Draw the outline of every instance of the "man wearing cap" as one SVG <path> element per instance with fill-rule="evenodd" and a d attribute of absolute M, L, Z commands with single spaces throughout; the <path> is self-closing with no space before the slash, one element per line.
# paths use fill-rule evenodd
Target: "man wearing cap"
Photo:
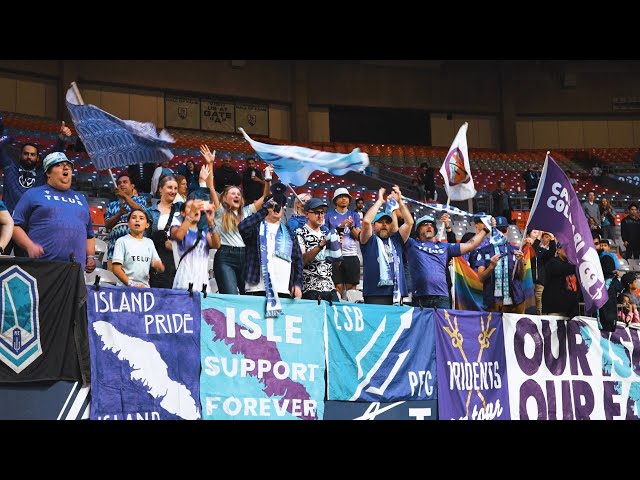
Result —
<path fill-rule="evenodd" d="M 283 313 L 279 298 L 301 298 L 303 282 L 303 263 L 301 251 L 296 235 L 281 221 L 286 198 L 283 194 L 267 195 L 261 209 L 255 213 L 243 219 L 238 225 L 238 229 L 246 246 L 246 269 L 245 290 L 247 294 L 265 296 L 267 301 L 267 316 L 272 317 Z"/>
<path fill-rule="evenodd" d="M 523 252 L 518 249 L 513 245 L 507 242 L 506 234 L 508 227 L 508 223 L 506 217 L 495 217 L 495 228 L 503 234 L 495 243 L 491 243 L 480 250 L 476 260 L 476 265 L 478 269 L 478 277 L 483 283 L 483 305 L 489 311 L 497 311 L 507 313 L 524 313 L 524 292 L 522 286 L 522 282 L 525 273 Z"/>
<path fill-rule="evenodd" d="M 562 242 L 556 242 L 556 256 L 549 261 L 546 266 L 545 279 L 545 287 L 542 294 L 542 308 L 543 314 L 551 315 L 572 317 L 579 314 L 579 297 L 580 293 L 576 275 L 576 267 L 569 262 Z"/>
<path fill-rule="evenodd" d="M 364 216 L 360 235 L 360 239 L 363 261 L 363 293 L 365 304 L 399 305 L 402 298 L 408 294 L 403 265 L 403 247 L 410 235 L 414 222 L 413 218 L 403 201 L 398 185 L 394 185 L 391 196 L 395 197 L 399 208 L 391 214 L 384 212 L 377 213 L 384 201 L 385 189 L 380 187 L 377 200 Z M 399 209 L 405 222 L 398 229 L 398 219 L 396 213 Z"/>
<path fill-rule="evenodd" d="M 325 214 L 325 225 L 331 230 L 335 229 L 339 234 L 343 234 L 342 243 L 342 247 L 343 261 L 333 265 L 333 280 L 338 292 L 342 295 L 343 291 L 343 283 L 346 290 L 355 289 L 360 281 L 360 261 L 358 257 L 358 238 L 360 233 L 361 221 L 360 216 L 354 211 L 349 209 L 351 196 L 346 188 L 342 187 L 335 190 L 332 201 L 336 207 Z"/>
<path fill-rule="evenodd" d="M 45 157 L 43 167 L 47 180 L 47 184 L 30 189 L 24 193 L 16 206 L 14 217 L 15 226 L 13 238 L 17 245 L 26 251 L 29 257 L 54 260 L 69 261 L 72 256 L 87 273 L 93 271 L 96 266 L 94 255 L 95 247 L 93 228 L 87 201 L 83 195 L 71 189 L 73 163 L 61 152 L 54 152 Z"/>
<path fill-rule="evenodd" d="M 486 227 L 478 233 L 468 243 L 442 243 L 434 240 L 436 233 L 436 219 L 430 215 L 425 215 L 416 221 L 416 238 L 408 238 L 404 245 L 404 252 L 407 258 L 413 284 L 413 305 L 431 308 L 451 308 L 449 293 L 447 283 L 446 271 L 450 258 L 460 256 L 471 251 L 477 247 L 489 231 Z"/>
<path fill-rule="evenodd" d="M 332 277 L 332 263 L 326 260 L 326 250 L 327 240 L 322 229 L 324 220 L 325 213 L 328 206 L 325 201 L 318 198 L 311 198 L 304 203 L 304 211 L 307 219 L 306 224 L 295 231 L 302 254 L 303 264 L 303 277 L 302 298 L 316 300 L 319 296 L 323 299 L 338 302 L 339 298 Z"/>

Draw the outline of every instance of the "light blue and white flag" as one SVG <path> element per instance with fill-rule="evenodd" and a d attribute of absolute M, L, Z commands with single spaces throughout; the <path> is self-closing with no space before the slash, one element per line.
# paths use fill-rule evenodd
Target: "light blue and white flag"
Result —
<path fill-rule="evenodd" d="M 385 213 L 391 215 L 395 210 L 399 208 L 399 204 L 395 198 L 391 197 L 392 198 L 388 198 L 386 204 L 385 209 Z"/>
<path fill-rule="evenodd" d="M 350 154 L 345 154 L 316 150 L 298 146 L 266 144 L 252 140 L 243 129 L 239 128 L 245 138 L 263 161 L 273 164 L 275 171 L 282 182 L 298 186 L 305 184 L 312 172 L 317 170 L 338 176 L 344 175 L 350 171 L 363 171 L 369 164 L 369 159 L 367 153 L 361 153 L 357 147 Z"/>
<path fill-rule="evenodd" d="M 73 89 L 69 88 L 66 97 L 66 103 L 74 123 L 76 130 L 96 168 L 100 170 L 140 163 L 161 163 L 171 160 L 174 156 L 169 148 L 170 144 L 175 142 L 172 136 L 164 129 L 157 135 L 155 124 L 149 122 L 145 123 L 129 120 L 123 120 L 92 105 L 82 105 L 78 100 Z"/>

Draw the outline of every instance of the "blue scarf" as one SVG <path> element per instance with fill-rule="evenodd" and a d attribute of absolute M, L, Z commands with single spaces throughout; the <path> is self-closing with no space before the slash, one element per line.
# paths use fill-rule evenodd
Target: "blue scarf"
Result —
<path fill-rule="evenodd" d="M 503 305 L 511 305 L 513 302 L 510 296 L 508 266 L 508 255 L 501 258 L 498 262 L 495 269 L 495 276 L 494 297 L 503 297 Z M 498 254 L 501 253 L 498 245 L 494 245 L 494 254 Z M 506 236 L 505 240 L 502 244 L 506 243 Z"/>
<path fill-rule="evenodd" d="M 377 242 L 378 250 L 378 258 L 380 278 L 377 286 L 381 287 L 393 285 L 393 305 L 400 305 L 399 276 L 399 265 L 400 263 L 395 246 L 389 237 L 388 242 L 391 251 L 388 252 L 383 241 L 376 235 L 375 237 Z"/>
<path fill-rule="evenodd" d="M 267 222 L 263 221 L 260 225 L 259 230 L 259 240 L 260 260 L 265 290 L 266 302 L 266 317 L 276 317 L 283 314 L 281 305 L 278 294 L 273 288 L 268 268 L 267 247 L 266 233 L 267 231 Z M 291 256 L 293 243 L 288 231 L 284 225 L 280 223 L 278 231 L 276 235 L 274 255 L 286 261 L 291 262 Z"/>

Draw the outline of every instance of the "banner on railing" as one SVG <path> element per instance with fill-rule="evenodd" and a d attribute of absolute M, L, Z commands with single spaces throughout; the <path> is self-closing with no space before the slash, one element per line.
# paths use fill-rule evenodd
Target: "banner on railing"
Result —
<path fill-rule="evenodd" d="M 436 357 L 434 331 L 432 317 L 434 310 L 389 306 L 339 303 L 332 306 L 327 313 L 328 343 L 327 362 L 329 366 L 328 379 L 328 400 L 390 402 L 401 400 L 423 400 L 436 399 Z"/>
<path fill-rule="evenodd" d="M 639 419 L 640 394 L 640 330 L 618 327 L 615 332 L 599 331 L 596 319 L 588 317 L 575 317 L 569 320 L 558 317 L 503 314 L 503 320 L 511 416 L 515 419 Z"/>
<path fill-rule="evenodd" d="M 230 295 L 212 295 L 202 300 L 201 383 L 200 393 L 204 419 L 305 419 L 314 420 L 323 418 L 325 386 L 324 340 L 325 302 L 302 300 L 281 299 L 284 315 L 273 318 L 265 318 L 265 297 Z"/>
<path fill-rule="evenodd" d="M 437 309 L 434 314 L 435 320 L 438 381 L 438 403 L 440 419 L 496 420 L 509 419 L 509 389 L 508 391 L 501 313 L 495 313 Z"/>
<path fill-rule="evenodd" d="M 136 420 L 185 419 L 194 420 L 200 418 L 199 389 L 200 357 L 199 353 L 200 335 L 200 294 L 190 296 L 188 291 L 164 289 L 100 286 L 99 290 L 89 285 L 87 307 L 89 322 L 89 335 L 91 355 L 91 419 L 106 420 Z"/>

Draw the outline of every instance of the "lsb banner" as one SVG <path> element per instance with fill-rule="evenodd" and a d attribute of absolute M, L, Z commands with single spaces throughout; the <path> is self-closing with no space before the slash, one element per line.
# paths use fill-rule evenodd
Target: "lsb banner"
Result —
<path fill-rule="evenodd" d="M 199 391 L 200 294 L 190 296 L 188 291 L 164 289 L 102 286 L 97 289 L 88 285 L 88 303 L 89 335 L 91 358 L 91 419 L 106 420 L 136 420 L 185 419 L 194 420 L 200 418 Z"/>
<path fill-rule="evenodd" d="M 575 317 L 569 320 L 557 317 L 504 314 L 503 319 L 511 415 L 515 419 L 548 419 L 553 420 L 568 419 L 638 419 L 640 396 L 640 330 L 618 327 L 615 332 L 599 331 L 596 319 L 585 317 Z"/>
<path fill-rule="evenodd" d="M 328 344 L 327 362 L 329 366 L 328 379 L 328 400 L 387 402 L 402 400 L 428 400 L 437 398 L 436 385 L 436 356 L 432 309 L 391 306 L 338 303 L 329 308 L 327 314 Z"/>
<path fill-rule="evenodd" d="M 307 300 L 281 299 L 284 314 L 274 318 L 265 318 L 266 299 L 261 297 L 216 294 L 202 300 L 201 375 L 201 401 L 204 419 L 295 419 L 318 420 L 323 419 L 325 386 L 324 339 L 325 304 Z"/>
<path fill-rule="evenodd" d="M 438 417 L 437 400 L 425 400 L 423 401 L 374 402 L 325 401 L 325 407 L 324 420 L 436 420 Z"/>

